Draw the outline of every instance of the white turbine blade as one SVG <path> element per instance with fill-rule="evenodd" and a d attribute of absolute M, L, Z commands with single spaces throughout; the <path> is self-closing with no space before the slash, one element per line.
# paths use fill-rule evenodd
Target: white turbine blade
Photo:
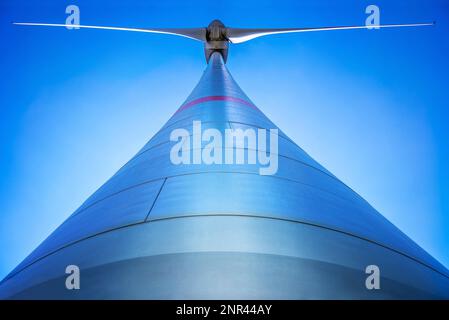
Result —
<path fill-rule="evenodd" d="M 195 40 L 204 41 L 206 40 L 206 32 L 205 28 L 188 28 L 166 29 L 157 29 L 135 28 L 118 27 L 102 26 L 81 25 L 67 24 L 58 24 L 40 23 L 18 22 L 14 22 L 15 25 L 36 26 L 59 27 L 78 28 L 95 29 L 124 31 L 139 32 L 149 33 L 166 34 L 180 36 L 188 38 Z"/>
<path fill-rule="evenodd" d="M 227 29 L 227 36 L 230 42 L 235 44 L 244 42 L 260 37 L 269 35 L 291 33 L 308 32 L 323 31 L 342 30 L 359 29 L 380 28 L 408 27 L 432 26 L 436 23 L 416 23 L 414 24 L 390 24 L 373 26 L 369 25 L 357 26 L 342 26 L 328 27 L 306 28 L 290 28 L 268 29 L 252 29 L 230 28 Z"/>

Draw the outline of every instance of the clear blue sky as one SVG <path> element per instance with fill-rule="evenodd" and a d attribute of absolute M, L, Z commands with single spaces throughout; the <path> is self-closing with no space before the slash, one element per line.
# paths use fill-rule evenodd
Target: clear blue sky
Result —
<path fill-rule="evenodd" d="M 227 25 L 237 27 L 291 27 L 364 24 L 366 5 L 375 4 L 381 8 L 381 23 L 438 22 L 435 27 L 415 29 L 360 30 L 273 36 L 230 47 L 228 68 L 246 93 L 279 127 L 318 161 L 365 198 L 378 210 L 442 263 L 449 267 L 449 58 L 449 1 L 342 1 L 337 4 L 332 1 L 203 1 L 191 2 L 130 0 L 117 5 L 112 1 L 47 1 L 0 0 L 0 279 L 12 269 L 76 209 L 79 205 L 143 146 L 181 104 L 199 79 L 205 65 L 201 44 L 187 39 L 167 36 L 96 30 L 69 30 L 12 26 L 11 21 L 65 23 L 65 6 L 73 3 L 80 7 L 82 24 L 146 27 L 189 27 L 206 26 L 213 18 L 219 18 Z"/>

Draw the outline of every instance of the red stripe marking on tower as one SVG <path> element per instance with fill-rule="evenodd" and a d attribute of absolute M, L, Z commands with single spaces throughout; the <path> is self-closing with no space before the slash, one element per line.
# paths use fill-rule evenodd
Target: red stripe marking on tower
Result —
<path fill-rule="evenodd" d="M 176 113 L 183 111 L 196 105 L 201 103 L 213 101 L 227 101 L 239 103 L 249 107 L 258 111 L 260 110 L 256 107 L 256 106 L 249 102 L 240 98 L 229 96 L 208 96 L 200 98 L 191 101 L 183 105 L 178 109 Z"/>

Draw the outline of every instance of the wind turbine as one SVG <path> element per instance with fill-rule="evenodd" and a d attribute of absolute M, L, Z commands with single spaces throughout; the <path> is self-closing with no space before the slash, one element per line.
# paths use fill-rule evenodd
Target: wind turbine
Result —
<path fill-rule="evenodd" d="M 270 176 L 260 175 L 257 167 L 247 164 L 172 164 L 169 155 L 173 144 L 171 133 L 178 128 L 189 128 L 193 139 L 195 121 L 200 120 L 204 127 L 222 132 L 231 129 L 278 129 L 251 101 L 236 83 L 225 66 L 229 43 L 238 44 L 258 37 L 286 33 L 363 29 L 368 26 L 279 29 L 249 29 L 229 28 L 215 19 L 205 28 L 154 29 L 37 23 L 15 23 L 21 25 L 117 30 L 169 34 L 202 41 L 208 66 L 198 84 L 187 99 L 153 138 L 128 162 L 90 197 L 58 228 L 0 283 L 0 298 L 21 299 L 300 299 L 382 299 L 449 298 L 449 271 L 380 214 L 360 196 L 314 160 L 279 129 L 277 134 L 279 163 L 277 172 Z M 434 23 L 381 25 L 380 28 L 429 26 Z M 190 146 L 191 151 L 202 150 L 204 145 Z"/>
<path fill-rule="evenodd" d="M 345 30 L 361 29 L 382 28 L 419 27 L 426 26 L 431 26 L 436 23 L 391 24 L 380 25 L 334 26 L 327 27 L 305 28 L 234 28 L 226 27 L 220 20 L 216 19 L 211 22 L 207 27 L 199 28 L 133 28 L 123 27 L 66 24 L 36 23 L 26 22 L 16 22 L 15 25 L 57 27 L 96 29 L 124 31 L 164 34 L 179 36 L 203 42 L 206 61 L 208 62 L 213 52 L 220 52 L 226 63 L 229 47 L 229 43 L 236 44 L 243 43 L 259 37 L 272 35 L 294 33 Z"/>

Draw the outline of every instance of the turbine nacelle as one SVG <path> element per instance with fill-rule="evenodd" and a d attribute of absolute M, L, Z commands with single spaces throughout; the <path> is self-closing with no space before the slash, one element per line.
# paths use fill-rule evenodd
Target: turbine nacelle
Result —
<path fill-rule="evenodd" d="M 213 52 L 219 52 L 222 56 L 225 62 L 227 61 L 228 51 L 229 45 L 229 41 L 227 37 L 227 29 L 223 23 L 219 20 L 213 20 L 209 25 L 206 30 L 206 35 L 204 43 L 204 48 L 206 60 L 208 62 Z"/>

